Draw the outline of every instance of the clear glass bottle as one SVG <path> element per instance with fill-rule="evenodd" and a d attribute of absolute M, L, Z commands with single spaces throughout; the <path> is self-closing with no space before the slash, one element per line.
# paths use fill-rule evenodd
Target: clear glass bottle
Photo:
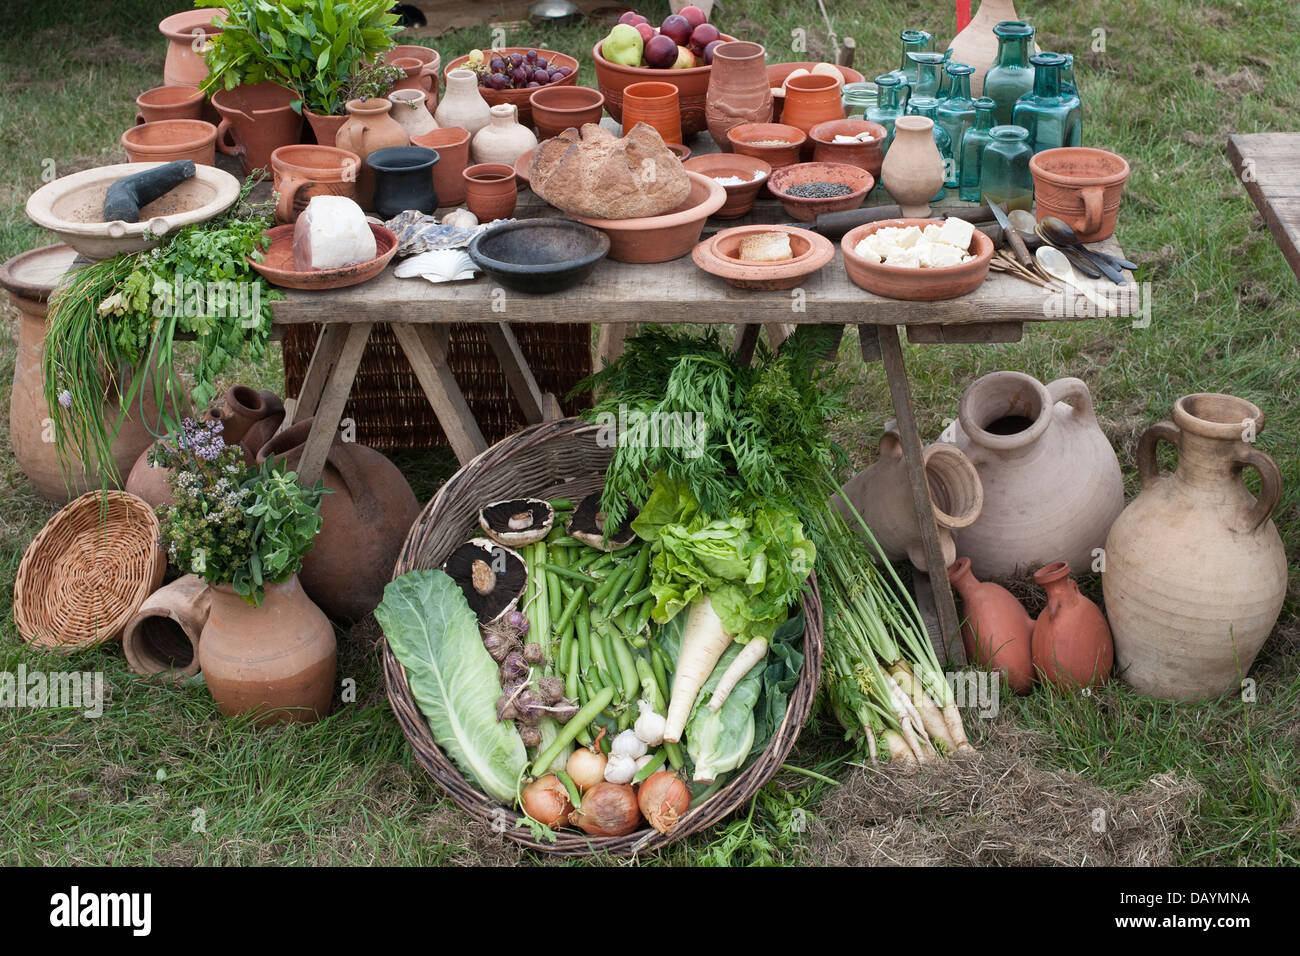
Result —
<path fill-rule="evenodd" d="M 933 121 L 932 135 L 944 164 L 945 187 L 950 177 L 950 171 L 955 181 L 956 175 L 955 171 L 956 163 L 953 153 L 952 141 L 948 133 L 938 122 L 937 113 L 940 103 L 937 99 L 931 96 L 913 96 L 908 103 L 907 114 L 927 117 Z M 936 202 L 945 198 L 945 189 L 941 188 L 936 196 L 930 202 Z"/>
<path fill-rule="evenodd" d="M 964 201 L 980 202 L 981 167 L 984 150 L 992 138 L 991 130 L 995 124 L 995 101 L 990 97 L 984 96 L 974 100 L 976 115 L 975 125 L 966 131 L 963 137 L 959 157 L 959 198 Z"/>
<path fill-rule="evenodd" d="M 934 35 L 922 30 L 908 29 L 900 32 L 901 51 L 899 67 L 890 72 L 900 80 L 900 104 L 905 108 L 907 99 L 912 93 L 917 77 L 915 62 L 909 58 L 910 53 L 923 53 L 934 49 Z"/>
<path fill-rule="evenodd" d="M 864 118 L 865 112 L 877 104 L 877 89 L 875 83 L 865 82 L 845 83 L 842 89 L 842 103 L 846 118 Z"/>
<path fill-rule="evenodd" d="M 1060 71 L 1060 88 L 1063 93 L 1079 96 L 1079 92 L 1076 84 L 1074 70 L 1074 55 L 1069 53 L 1063 55 L 1066 61 Z"/>
<path fill-rule="evenodd" d="M 952 62 L 946 66 L 945 71 L 949 78 L 949 94 L 937 102 L 936 121 L 946 132 L 952 145 L 951 149 L 954 162 L 946 168 L 945 186 L 956 189 L 959 185 L 960 148 L 965 132 L 974 125 L 976 117 L 974 102 L 970 95 L 970 78 L 975 68 L 967 64 Z"/>
<path fill-rule="evenodd" d="M 1062 54 L 1048 52 L 1034 55 L 1029 59 L 1035 68 L 1034 88 L 1018 100 L 1013 111 L 1013 123 L 1028 130 L 1030 143 L 1034 153 L 1063 146 L 1077 146 L 1081 144 L 1082 113 L 1080 100 L 1076 94 L 1061 92 L 1060 73 L 1067 60 Z"/>
<path fill-rule="evenodd" d="M 1011 124 L 1014 107 L 1019 97 L 1033 89 L 1035 71 L 1028 60 L 1033 46 L 1034 27 L 1019 21 L 1002 21 L 995 26 L 993 31 L 998 40 L 997 60 L 984 77 L 983 95 L 996 100 L 996 122 L 1002 125 Z"/>
<path fill-rule="evenodd" d="M 1033 181 L 1028 163 L 1034 151 L 1030 147 L 1028 130 L 1018 125 L 998 125 L 990 130 L 990 140 L 983 153 L 980 172 L 980 202 L 1005 204 L 1006 210 L 1017 209 L 1030 210 L 1033 204 Z"/>
<path fill-rule="evenodd" d="M 947 94 L 945 68 L 949 61 L 949 53 L 923 52 L 910 52 L 906 55 L 913 65 L 912 75 L 908 96 L 928 96 L 940 99 Z"/>
<path fill-rule="evenodd" d="M 886 140 L 882 146 L 882 155 L 886 154 L 894 136 L 894 122 L 899 115 L 904 115 L 899 102 L 901 84 L 897 76 L 890 74 L 883 74 L 875 78 L 877 99 L 876 104 L 865 111 L 864 116 L 866 120 L 878 123 L 887 130 Z"/>

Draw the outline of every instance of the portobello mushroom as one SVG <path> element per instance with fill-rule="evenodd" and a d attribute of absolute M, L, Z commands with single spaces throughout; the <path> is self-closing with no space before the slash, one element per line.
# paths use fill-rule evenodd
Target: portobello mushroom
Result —
<path fill-rule="evenodd" d="M 524 592 L 527 581 L 527 569 L 522 557 L 511 549 L 485 538 L 474 538 L 454 550 L 443 565 L 443 570 L 459 584 L 481 624 L 489 624 L 498 620 L 515 607 Z"/>
<path fill-rule="evenodd" d="M 606 538 L 605 513 L 600 510 L 601 492 L 596 492 L 584 498 L 577 506 L 567 528 L 569 535 L 594 547 L 607 552 L 617 551 L 631 544 L 636 536 L 631 527 L 631 523 L 637 516 L 638 510 L 630 505 L 621 525 Z"/>
<path fill-rule="evenodd" d="M 479 523 L 483 530 L 491 539 L 506 546 L 521 547 L 534 543 L 545 537 L 553 527 L 555 512 L 546 500 L 527 498 L 517 498 L 488 504 L 479 512 Z"/>

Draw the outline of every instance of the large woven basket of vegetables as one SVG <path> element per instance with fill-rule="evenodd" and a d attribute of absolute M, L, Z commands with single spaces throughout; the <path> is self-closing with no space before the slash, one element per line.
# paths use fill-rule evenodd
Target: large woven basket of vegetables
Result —
<path fill-rule="evenodd" d="M 711 826 L 745 803 L 784 763 L 812 709 L 822 658 L 822 608 L 813 568 L 813 548 L 791 510 L 759 507 L 723 520 L 706 520 L 686 483 L 647 474 L 645 494 L 631 502 L 607 485 L 618 450 L 601 424 L 568 419 L 532 426 L 487 450 L 451 477 L 410 530 L 377 616 L 385 633 L 383 663 L 391 706 L 419 762 L 463 810 L 530 849 L 566 855 L 649 852 Z"/>

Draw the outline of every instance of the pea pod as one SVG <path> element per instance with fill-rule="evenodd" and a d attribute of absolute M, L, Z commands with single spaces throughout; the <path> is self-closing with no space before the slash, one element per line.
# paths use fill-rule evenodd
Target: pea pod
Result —
<path fill-rule="evenodd" d="M 585 602 L 585 592 L 580 588 L 575 590 L 573 594 L 560 612 L 556 614 L 556 620 L 555 627 L 557 631 L 564 631 L 573 620 L 580 606 Z"/>
<path fill-rule="evenodd" d="M 583 572 L 553 564 L 541 563 L 539 566 L 541 570 L 548 572 L 552 572 L 560 576 L 588 585 L 593 585 L 597 583 L 595 578 Z"/>
<path fill-rule="evenodd" d="M 546 575 L 549 615 L 552 622 L 558 621 L 562 613 L 563 607 L 562 601 L 563 597 L 559 585 L 559 577 L 555 570 L 547 570 Z"/>
<path fill-rule="evenodd" d="M 663 765 L 668 756 L 667 749 L 660 749 L 650 761 L 635 773 L 633 783 L 640 783 L 659 770 Z"/>
<path fill-rule="evenodd" d="M 606 687 L 600 691 L 566 723 L 562 725 L 556 737 L 551 743 L 537 758 L 533 766 L 534 777 L 544 774 L 559 754 L 574 741 L 581 729 L 590 723 L 613 699 L 614 691 L 613 687 Z"/>
<path fill-rule="evenodd" d="M 627 644 L 623 639 L 611 635 L 611 642 L 622 680 L 622 686 L 623 696 L 630 702 L 635 702 L 639 691 L 640 681 L 633 656 Z"/>

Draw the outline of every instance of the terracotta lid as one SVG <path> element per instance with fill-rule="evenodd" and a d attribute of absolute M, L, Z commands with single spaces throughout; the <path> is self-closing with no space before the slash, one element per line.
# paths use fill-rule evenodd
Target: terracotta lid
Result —
<path fill-rule="evenodd" d="M 0 265 L 0 285 L 14 296 L 39 302 L 45 302 L 78 256 L 77 251 L 64 243 L 40 247 L 21 253 Z"/>

